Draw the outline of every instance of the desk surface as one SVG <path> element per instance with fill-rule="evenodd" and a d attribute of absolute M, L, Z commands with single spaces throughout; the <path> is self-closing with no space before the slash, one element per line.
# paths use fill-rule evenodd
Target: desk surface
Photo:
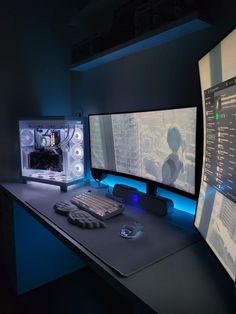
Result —
<path fill-rule="evenodd" d="M 1 186 L 5 193 L 9 193 L 11 197 L 19 201 L 28 211 L 34 217 L 82 258 L 99 274 L 121 293 L 130 298 L 143 308 L 160 314 L 173 313 L 220 313 L 235 313 L 233 306 L 233 282 L 204 241 L 200 241 L 181 250 L 148 267 L 129 277 L 124 278 L 119 275 L 86 249 L 48 219 L 26 203 L 27 200 L 34 197 L 44 198 L 47 193 L 56 200 L 61 194 L 67 192 L 61 192 L 58 187 L 44 184 L 39 185 L 34 183 L 23 184 L 19 183 L 3 183 Z"/>

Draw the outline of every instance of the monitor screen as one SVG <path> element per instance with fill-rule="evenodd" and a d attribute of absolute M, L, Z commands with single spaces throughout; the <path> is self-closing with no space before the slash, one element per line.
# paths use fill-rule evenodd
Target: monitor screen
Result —
<path fill-rule="evenodd" d="M 196 107 L 189 108 L 139 112 L 93 115 L 89 115 L 90 144 L 91 156 L 91 168 L 100 170 L 106 172 L 119 174 L 137 178 L 145 181 L 149 181 L 183 191 L 191 195 L 195 195 L 195 163 L 196 129 L 196 117 L 197 111 Z"/>
<path fill-rule="evenodd" d="M 236 274 L 236 188 L 235 180 L 236 176 L 236 57 L 236 28 L 207 54 L 199 60 L 199 67 L 203 105 L 204 127 L 204 142 L 203 165 L 201 185 L 195 221 L 195 225 L 228 272 L 234 281 Z"/>

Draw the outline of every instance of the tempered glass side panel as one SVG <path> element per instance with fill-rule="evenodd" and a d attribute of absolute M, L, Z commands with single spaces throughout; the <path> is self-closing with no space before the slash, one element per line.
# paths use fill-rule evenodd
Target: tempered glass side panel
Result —
<path fill-rule="evenodd" d="M 45 120 L 23 120 L 19 121 L 20 152 L 21 156 L 21 168 L 22 176 L 28 180 L 32 179 L 36 179 L 39 181 L 56 184 L 70 184 L 84 176 L 84 165 L 83 130 L 83 126 L 80 121 L 66 120 Z"/>

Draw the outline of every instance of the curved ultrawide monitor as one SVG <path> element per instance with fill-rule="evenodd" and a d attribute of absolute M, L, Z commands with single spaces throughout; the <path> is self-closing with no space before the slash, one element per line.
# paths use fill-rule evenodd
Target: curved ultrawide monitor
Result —
<path fill-rule="evenodd" d="M 196 190 L 195 183 L 195 161 L 196 139 L 196 122 L 197 110 L 195 106 L 190 108 L 173 109 L 152 111 L 93 115 L 89 115 L 91 169 L 109 173 L 117 174 L 140 179 L 144 181 L 157 183 L 162 186 L 187 193 L 189 195 L 195 195 Z"/>
<path fill-rule="evenodd" d="M 204 127 L 204 143 L 203 166 L 201 186 L 195 221 L 195 225 L 200 232 L 234 281 L 236 276 L 236 185 L 235 181 L 236 175 L 236 29 L 235 29 L 199 61 L 199 66 L 203 105 Z"/>

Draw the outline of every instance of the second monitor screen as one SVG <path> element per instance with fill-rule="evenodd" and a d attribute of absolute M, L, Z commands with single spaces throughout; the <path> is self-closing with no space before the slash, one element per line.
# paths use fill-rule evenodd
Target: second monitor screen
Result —
<path fill-rule="evenodd" d="M 195 154 L 196 132 L 196 108 L 188 108 L 142 112 L 115 114 L 93 115 L 89 115 L 91 158 L 91 168 L 98 169 L 121 173 L 143 178 L 174 187 L 180 190 L 193 194 L 195 193 Z"/>

